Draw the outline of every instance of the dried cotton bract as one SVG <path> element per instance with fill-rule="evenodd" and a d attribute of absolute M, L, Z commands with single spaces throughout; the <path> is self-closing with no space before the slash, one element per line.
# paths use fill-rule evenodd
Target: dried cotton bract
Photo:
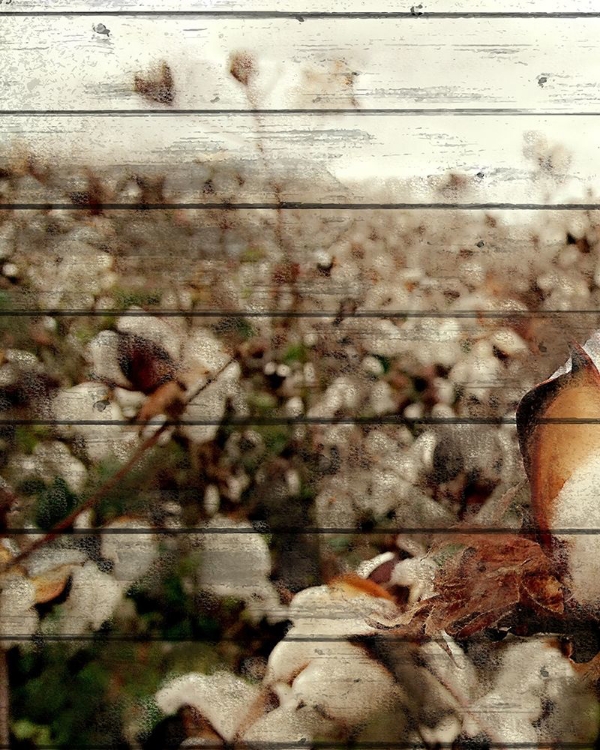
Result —
<path fill-rule="evenodd" d="M 558 540 L 560 547 L 554 549 L 558 563 L 566 567 L 568 584 L 577 602 L 597 609 L 600 605 L 600 586 L 597 573 L 597 562 L 600 551 L 600 538 L 594 534 L 571 534 L 568 530 L 587 531 L 597 530 L 600 525 L 600 514 L 597 491 L 600 474 L 598 455 L 600 444 L 600 374 L 597 368 L 599 334 L 595 335 L 584 347 L 574 345 L 571 358 L 565 367 L 528 393 L 520 403 L 517 415 L 520 445 L 531 488 L 531 506 L 534 519 L 550 546 L 552 539 Z"/>

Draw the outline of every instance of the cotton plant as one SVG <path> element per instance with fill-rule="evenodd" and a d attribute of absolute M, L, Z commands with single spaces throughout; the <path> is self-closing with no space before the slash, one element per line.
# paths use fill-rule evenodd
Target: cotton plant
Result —
<path fill-rule="evenodd" d="M 497 744 L 593 743 L 600 732 L 600 715 L 594 683 L 598 682 L 598 658 L 580 665 L 562 639 L 544 629 L 551 622 L 568 634 L 572 616 L 597 617 L 597 588 L 589 576 L 596 546 L 585 549 L 585 536 L 573 539 L 562 530 L 568 517 L 585 531 L 590 525 L 577 510 L 579 501 L 593 514 L 587 501 L 595 467 L 596 431 L 580 418 L 596 415 L 600 401 L 600 378 L 596 365 L 599 348 L 597 334 L 584 347 L 574 346 L 570 362 L 524 397 L 517 412 L 520 445 L 531 489 L 531 516 L 538 526 L 538 539 L 520 532 L 522 519 L 509 513 L 519 497 L 519 485 L 501 495 L 492 496 L 478 515 L 430 539 L 410 542 L 400 533 L 396 549 L 381 554 L 324 585 L 301 590 L 292 600 L 286 613 L 292 627 L 271 652 L 261 684 L 248 687 L 249 702 L 241 701 L 225 736 L 215 725 L 223 720 L 214 711 L 209 717 L 205 700 L 190 696 L 190 703 L 206 721 L 218 743 L 237 741 L 251 744 L 332 741 L 404 741 L 428 744 L 462 742 L 483 738 Z M 168 682 L 159 694 L 159 704 L 165 712 L 182 705 L 164 700 L 174 688 Z M 387 445 L 391 456 L 397 448 L 381 436 L 374 439 L 385 467 Z M 477 528 L 506 523 L 506 529 L 490 535 L 477 533 Z M 214 676 L 195 676 L 203 684 L 213 684 Z M 185 744 L 191 747 L 198 738 L 190 736 Z"/>
<path fill-rule="evenodd" d="M 239 365 L 233 361 L 219 340 L 206 328 L 198 326 L 189 327 L 184 319 L 176 317 L 166 319 L 143 315 L 141 310 L 132 308 L 129 314 L 118 319 L 114 330 L 103 331 L 94 338 L 88 348 L 91 378 L 114 390 L 114 404 L 118 405 L 128 417 L 136 416 L 142 420 L 173 413 L 172 407 L 192 396 L 180 415 L 182 421 L 206 421 L 210 423 L 183 425 L 179 428 L 182 435 L 197 443 L 209 442 L 216 435 L 219 420 L 224 416 L 227 400 L 238 395 Z M 194 391 L 207 379 L 215 376 L 216 380 L 194 396 Z"/>
<path fill-rule="evenodd" d="M 19 546 L 12 540 L 6 540 L 0 550 L 0 563 L 3 569 L 0 573 L 0 630 L 5 648 L 23 643 L 34 635 L 60 635 L 77 636 L 99 630 L 103 624 L 111 620 L 130 587 L 147 573 L 158 558 L 159 552 L 157 540 L 152 533 L 141 534 L 134 530 L 144 523 L 142 519 L 121 518 L 104 527 L 100 554 L 103 564 L 87 551 L 88 547 L 63 541 L 42 545 L 29 554 L 24 554 L 27 546 Z M 29 544 L 34 543 L 39 536 L 32 530 L 26 539 Z M 42 615 L 36 606 L 42 604 L 47 605 Z"/>
<path fill-rule="evenodd" d="M 410 567 L 396 557 L 392 567 L 381 556 L 362 565 L 361 574 L 348 574 L 327 585 L 307 589 L 294 596 L 287 613 L 292 625 L 283 640 L 272 650 L 261 685 L 222 671 L 213 675 L 189 674 L 165 682 L 155 699 L 164 714 L 171 714 L 186 705 L 192 706 L 203 720 L 197 734 L 190 737 L 183 746 L 240 742 L 249 745 L 273 742 L 281 746 L 322 741 L 404 741 L 416 743 L 449 743 L 484 736 L 497 743 L 592 742 L 600 729 L 597 700 L 589 684 L 581 680 L 577 668 L 563 652 L 557 639 L 543 635 L 528 639 L 510 636 L 500 643 L 480 637 L 467 648 L 441 630 L 436 639 L 401 639 L 381 631 L 379 622 L 411 608 L 390 593 L 400 587 L 411 590 L 414 603 L 438 596 L 431 587 L 422 587 L 422 579 L 432 578 L 418 561 Z M 383 586 L 372 581 L 379 576 L 384 565 L 388 579 Z"/>
<path fill-rule="evenodd" d="M 274 623 L 286 619 L 286 608 L 281 604 L 278 592 L 269 579 L 272 571 L 270 551 L 263 535 L 257 532 L 249 524 L 235 521 L 216 514 L 205 526 L 203 533 L 194 540 L 194 545 L 200 550 L 200 562 L 198 570 L 198 581 L 201 588 L 219 597 L 229 597 L 241 600 L 245 605 L 245 614 L 252 621 L 258 624 L 264 616 L 269 622 Z"/>

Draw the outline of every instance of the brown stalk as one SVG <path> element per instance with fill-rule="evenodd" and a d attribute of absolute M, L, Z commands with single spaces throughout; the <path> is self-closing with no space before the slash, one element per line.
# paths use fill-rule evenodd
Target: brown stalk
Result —
<path fill-rule="evenodd" d="M 34 552 L 51 542 L 62 532 L 71 527 L 80 514 L 92 508 L 126 477 L 145 452 L 155 445 L 161 436 L 171 425 L 167 421 L 139 445 L 125 464 L 82 504 L 57 524 L 48 532 L 36 540 L 0 569 L 0 573 L 5 573 L 20 564 Z M 205 389 L 217 380 L 220 375 L 236 360 L 232 356 L 226 363 L 201 385 L 196 388 L 186 399 L 183 403 L 184 408 Z M 1 533 L 0 537 L 10 536 L 10 531 Z"/>

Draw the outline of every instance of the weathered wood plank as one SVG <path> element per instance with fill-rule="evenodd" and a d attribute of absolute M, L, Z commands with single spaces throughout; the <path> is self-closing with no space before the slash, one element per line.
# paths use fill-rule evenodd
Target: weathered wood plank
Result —
<path fill-rule="evenodd" d="M 294 19 L 214 19 L 119 17 L 110 20 L 110 34 L 95 32 L 95 18 L 55 16 L 50 18 L 7 17 L 3 20 L 0 46 L 3 62 L 3 84 L 0 94 L 0 110 L 143 110 L 354 109 L 440 109 L 587 112 L 600 112 L 600 90 L 597 81 L 594 51 L 600 28 L 600 19 L 460 19 L 386 20 L 322 19 L 300 24 Z M 174 81 L 174 100 L 167 106 L 134 92 L 135 74 L 146 74 L 162 59 L 170 65 Z M 232 55 L 242 52 L 253 65 L 249 87 L 242 86 L 230 73 Z"/>
<path fill-rule="evenodd" d="M 68 117 L 0 117 L 0 138 L 6 145 L 2 164 L 9 165 L 16 154 L 30 152 L 51 164 L 71 164 L 79 168 L 96 167 L 108 174 L 125 176 L 132 171 L 167 175 L 164 200 L 203 202 L 270 202 L 302 200 L 317 203 L 392 201 L 419 205 L 432 200 L 446 204 L 500 203 L 553 204 L 596 201 L 600 192 L 600 134 L 595 116 L 458 117 L 450 115 L 410 117 L 349 114 L 339 118 L 284 114 L 278 115 L 173 115 L 158 121 L 153 116 L 117 117 L 74 116 Z M 21 201 L 61 202 L 70 191 L 82 189 L 83 173 L 80 180 L 46 179 L 54 190 L 48 190 L 30 177 L 15 189 L 4 183 L 2 202 Z M 115 202 L 133 202 L 115 189 Z M 449 179 L 449 172 L 467 177 Z M 205 189 L 208 178 L 213 182 L 210 190 Z"/>
<path fill-rule="evenodd" d="M 506 0 L 500 5 L 492 0 L 479 0 L 475 6 L 468 0 L 433 0 L 415 3 L 407 2 L 400 5 L 392 0 L 380 0 L 375 8 L 366 8 L 364 3 L 359 0 L 332 0 L 325 8 L 320 0 L 302 0 L 301 4 L 274 0 L 262 0 L 258 2 L 251 0 L 170 0 L 167 4 L 157 0 L 103 0 L 99 2 L 92 0 L 56 0 L 49 6 L 41 0 L 18 0 L 3 0 L 1 10 L 9 12 L 45 12 L 51 14 L 69 13 L 138 12 L 157 12 L 162 15 L 171 12 L 231 12 L 258 13 L 263 12 L 301 14 L 305 12 L 332 13 L 404 13 L 410 16 L 422 13 L 464 13 L 468 14 L 529 13 L 547 14 L 551 13 L 592 14 L 599 10 L 594 0 Z"/>

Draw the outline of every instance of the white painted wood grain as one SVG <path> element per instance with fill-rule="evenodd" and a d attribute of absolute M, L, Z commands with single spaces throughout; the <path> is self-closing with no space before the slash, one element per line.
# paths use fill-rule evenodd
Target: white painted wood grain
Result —
<path fill-rule="evenodd" d="M 599 49 L 600 19 L 368 19 L 312 19 L 303 24 L 294 19 L 276 19 L 115 17 L 105 23 L 111 35 L 95 33 L 95 17 L 5 17 L 0 28 L 3 85 L 0 89 L 0 108 L 11 110 L 160 109 L 161 105 L 134 93 L 134 77 L 165 60 L 173 71 L 176 93 L 172 107 L 179 109 L 282 109 L 373 108 L 472 109 L 487 108 L 533 111 L 600 112 Z M 230 75 L 232 53 L 247 52 L 255 61 L 257 72 L 247 89 Z"/>
<path fill-rule="evenodd" d="M 320 0 L 301 0 L 297 2 L 277 0 L 170 0 L 166 3 L 161 0 L 53 0 L 49 3 L 42 0 L 2 0 L 0 11 L 40 11 L 48 13 L 81 12 L 117 12 L 122 11 L 137 12 L 152 11 L 160 13 L 206 11 L 297 13 L 307 12 L 330 13 L 354 12 L 359 13 L 462 13 L 487 13 L 491 14 L 506 13 L 571 13 L 591 14 L 600 12 L 597 0 L 503 0 L 502 4 L 494 0 L 406 0 L 400 3 L 396 0 L 379 0 L 375 3 L 358 0 L 331 0 L 326 5 Z"/>
<path fill-rule="evenodd" d="M 232 185 L 226 199 L 235 201 L 303 200 L 313 202 L 367 201 L 380 200 L 418 204 L 433 200 L 446 203 L 555 203 L 596 201 L 600 196 L 600 130 L 595 116 L 456 117 L 451 115 L 406 117 L 351 114 L 321 117 L 286 115 L 181 115 L 117 117 L 77 116 L 4 116 L 0 117 L 0 140 L 4 148 L 3 163 L 9 162 L 11 153 L 30 151 L 51 164 L 93 165 L 107 172 L 126 173 L 128 169 L 167 173 L 167 194 L 171 200 L 215 201 L 216 196 L 198 193 L 209 173 L 218 175 L 237 164 L 245 179 L 244 185 Z M 44 200 L 60 200 L 60 189 L 53 195 L 32 181 L 28 193 L 21 189 L 16 200 L 34 200 L 37 193 Z M 448 171 L 467 176 L 463 188 L 448 182 Z M 76 183 L 67 180 L 64 190 L 73 189 Z M 5 200 L 10 200 L 10 191 L 5 191 Z"/>

